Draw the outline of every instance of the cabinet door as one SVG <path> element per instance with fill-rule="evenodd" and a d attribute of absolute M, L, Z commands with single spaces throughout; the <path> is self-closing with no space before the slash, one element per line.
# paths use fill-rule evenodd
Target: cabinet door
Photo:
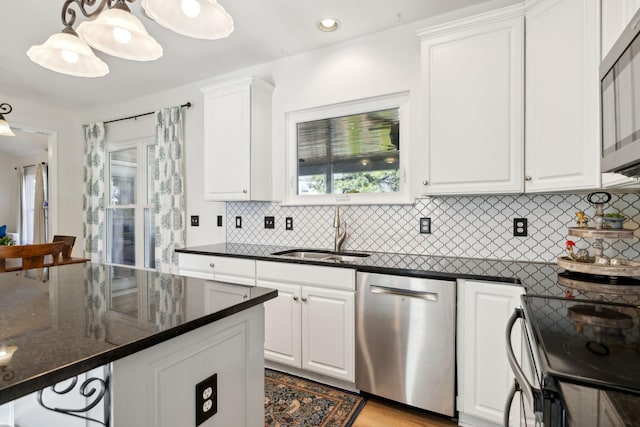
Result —
<path fill-rule="evenodd" d="M 250 196 L 251 159 L 250 154 L 251 122 L 251 87 L 249 83 L 241 83 L 205 90 L 204 97 L 204 182 L 205 200 L 219 201 L 240 200 L 249 200 Z"/>
<path fill-rule="evenodd" d="M 515 309 L 521 305 L 520 297 L 524 292 L 524 288 L 512 285 L 478 281 L 458 280 L 458 378 L 459 387 L 458 410 L 462 413 L 496 423 L 501 424 L 508 393 L 514 381 L 507 358 L 505 336 L 507 321 Z M 520 360 L 520 348 L 521 336 L 519 328 L 514 328 L 512 339 L 516 356 Z M 515 405 L 512 409 L 512 425 L 519 425 L 519 414 Z"/>
<path fill-rule="evenodd" d="M 478 21 L 466 20 L 421 32 L 422 76 L 426 111 L 427 173 L 422 190 L 422 194 L 439 194 L 521 192 L 523 188 L 523 118 L 524 114 L 523 51 L 524 20 L 522 7 L 518 6 L 478 17 Z"/>
<path fill-rule="evenodd" d="M 342 291 L 302 286 L 302 368 L 311 371 L 352 382 L 355 380 L 355 305 L 353 292 Z"/>
<path fill-rule="evenodd" d="M 241 286 L 209 281 L 207 281 L 204 286 L 205 294 L 205 309 L 206 313 L 212 313 L 242 302 L 247 299 L 250 291 L 248 287 Z"/>
<path fill-rule="evenodd" d="M 301 319 L 300 286 L 262 280 L 258 280 L 258 285 L 263 287 L 272 288 L 278 290 L 278 297 L 265 303 L 265 359 L 300 368 L 301 364 Z"/>
<path fill-rule="evenodd" d="M 526 77 L 525 190 L 529 192 L 589 189 L 600 187 L 599 108 L 599 1 L 569 0 L 541 0 L 526 12 Z"/>

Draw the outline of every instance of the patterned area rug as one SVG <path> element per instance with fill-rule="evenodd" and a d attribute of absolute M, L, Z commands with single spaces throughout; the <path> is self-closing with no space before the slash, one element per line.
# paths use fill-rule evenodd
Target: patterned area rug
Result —
<path fill-rule="evenodd" d="M 265 369 L 265 427 L 350 427 L 364 405 L 366 399 L 356 394 L 276 371 Z"/>

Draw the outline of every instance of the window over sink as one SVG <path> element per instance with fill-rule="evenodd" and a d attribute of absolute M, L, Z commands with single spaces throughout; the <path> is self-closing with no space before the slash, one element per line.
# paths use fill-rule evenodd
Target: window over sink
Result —
<path fill-rule="evenodd" d="M 405 92 L 287 113 L 287 176 L 288 180 L 285 205 L 400 203 L 409 202 L 405 164 L 408 158 L 408 134 L 409 124 L 408 113 L 409 95 Z"/>

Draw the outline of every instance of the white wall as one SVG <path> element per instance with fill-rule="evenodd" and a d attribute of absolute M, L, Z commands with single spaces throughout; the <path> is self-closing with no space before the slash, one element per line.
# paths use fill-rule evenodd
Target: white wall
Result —
<path fill-rule="evenodd" d="M 50 196 L 51 234 L 76 235 L 79 239 L 74 248 L 74 255 L 80 257 L 82 246 L 82 197 L 83 149 L 83 142 L 81 122 L 77 111 L 60 108 L 54 105 L 46 105 L 10 96 L 6 96 L 0 93 L 0 99 L 12 105 L 13 112 L 5 117 L 10 124 L 18 124 L 20 128 L 33 128 L 54 132 L 57 138 L 57 143 L 55 149 L 49 150 L 47 162 L 51 165 L 58 165 L 51 169 L 49 177 L 53 192 Z"/>
<path fill-rule="evenodd" d="M 17 180 L 15 168 L 16 164 L 16 158 L 6 153 L 0 154 L 0 196 L 0 225 L 7 225 L 7 232 L 16 232 L 16 211 L 15 206 L 17 202 Z"/>
<path fill-rule="evenodd" d="M 190 101 L 194 106 L 185 112 L 186 201 L 187 207 L 187 221 L 190 215 L 201 215 L 199 228 L 187 226 L 187 245 L 192 246 L 225 241 L 227 218 L 223 220 L 224 227 L 216 227 L 216 215 L 226 215 L 224 203 L 205 202 L 203 198 L 203 171 L 206 163 L 203 159 L 203 111 L 201 87 L 238 76 L 251 74 L 275 85 L 273 100 L 273 168 L 274 198 L 281 201 L 284 190 L 285 112 L 379 95 L 410 90 L 413 104 L 419 87 L 419 43 L 414 31 L 406 26 L 329 47 L 296 55 L 277 61 L 253 67 L 222 76 L 218 76 L 149 96 L 89 110 L 83 116 L 83 122 L 104 121 L 156 110 L 163 107 L 178 105 Z M 107 132 L 120 132 L 128 126 L 123 123 L 108 125 Z"/>

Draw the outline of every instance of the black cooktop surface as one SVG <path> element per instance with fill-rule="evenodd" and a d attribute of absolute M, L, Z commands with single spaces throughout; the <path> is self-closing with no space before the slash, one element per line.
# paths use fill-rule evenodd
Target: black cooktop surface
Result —
<path fill-rule="evenodd" d="M 637 306 L 573 299 L 528 295 L 523 297 L 525 314 L 532 329 L 540 357 L 541 368 L 545 373 L 564 380 L 579 384 L 601 386 L 640 394 L 640 310 Z"/>

